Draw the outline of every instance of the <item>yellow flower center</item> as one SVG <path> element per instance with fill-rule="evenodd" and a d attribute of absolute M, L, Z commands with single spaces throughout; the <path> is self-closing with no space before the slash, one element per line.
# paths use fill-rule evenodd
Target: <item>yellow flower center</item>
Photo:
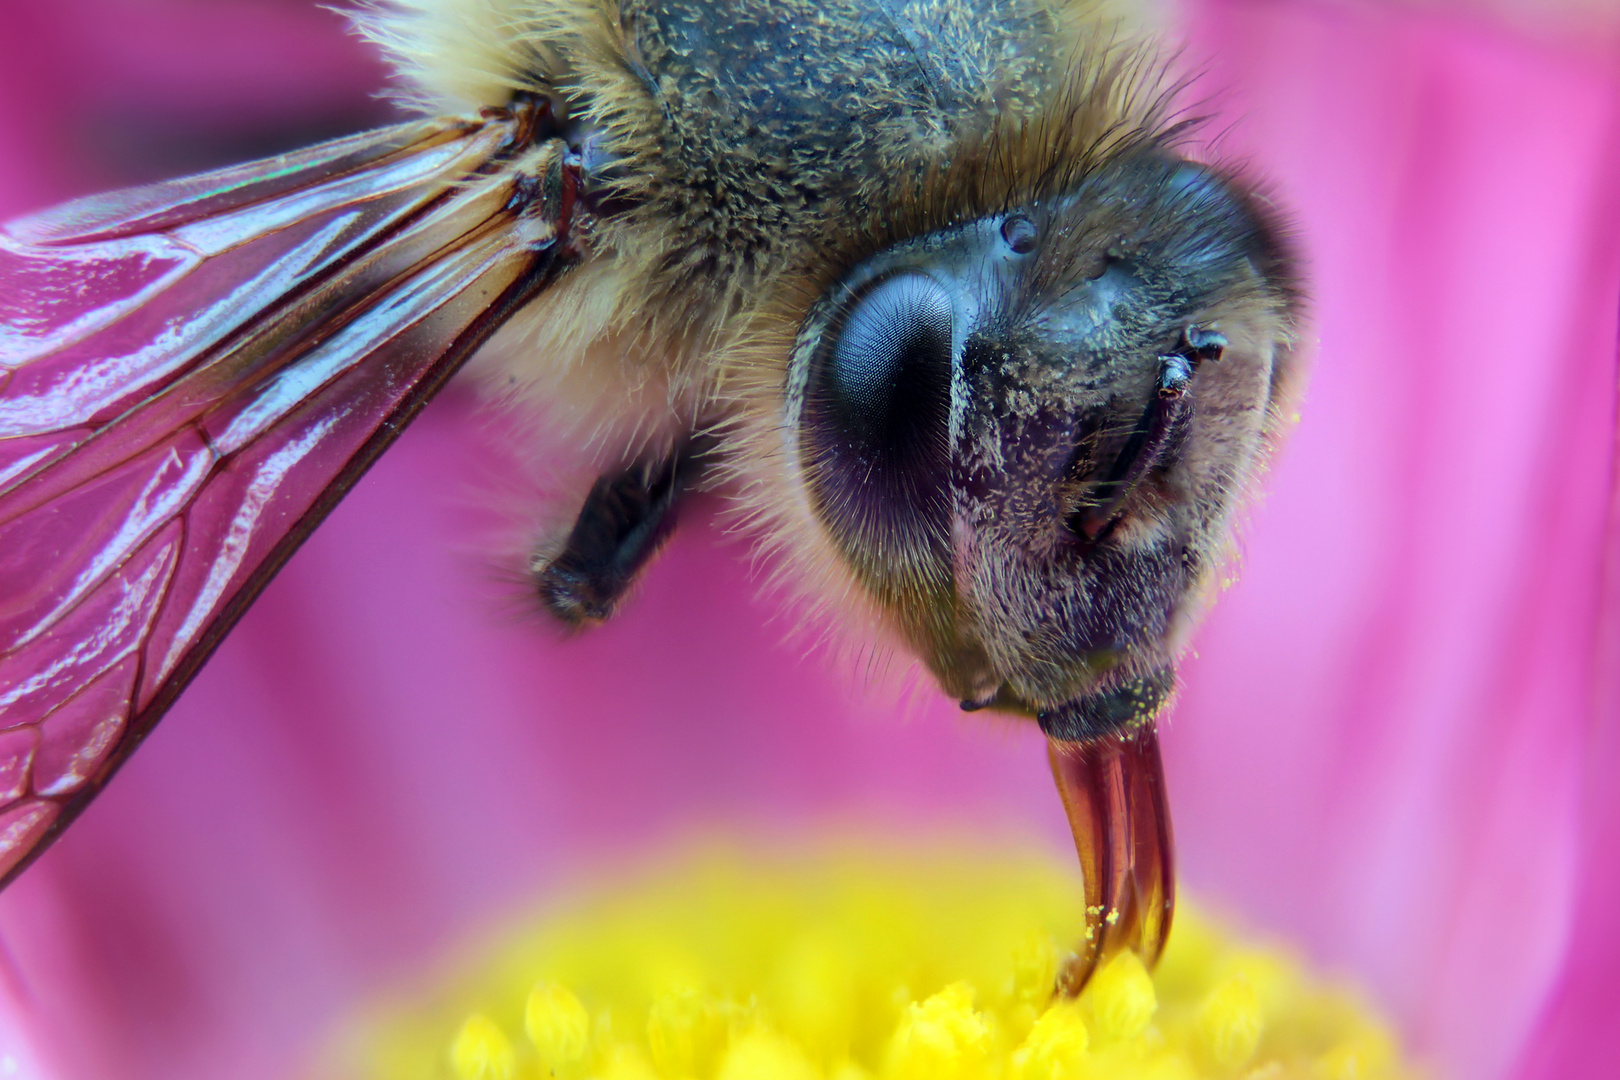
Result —
<path fill-rule="evenodd" d="M 365 1028 L 342 1072 L 391 1080 L 845 1080 L 1400 1080 L 1418 1075 L 1402 1060 L 1390 1030 L 1349 991 L 1314 980 L 1285 950 L 1247 946 L 1183 903 L 1162 964 L 1151 974 L 1128 952 L 1106 961 L 1078 1000 L 1053 999 L 1053 977 L 1078 927 L 1075 872 L 1063 862 L 1030 851 L 922 852 L 910 846 L 820 849 L 785 862 L 709 853 L 618 881 L 505 934 L 463 975 Z"/>

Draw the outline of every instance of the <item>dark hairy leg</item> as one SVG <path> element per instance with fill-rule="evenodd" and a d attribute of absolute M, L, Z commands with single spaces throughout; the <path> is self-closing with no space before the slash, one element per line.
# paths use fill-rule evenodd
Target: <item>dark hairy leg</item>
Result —
<path fill-rule="evenodd" d="M 621 471 L 601 476 L 592 487 L 561 552 L 549 559 L 536 559 L 531 568 L 541 602 L 552 615 L 573 628 L 596 624 L 611 616 L 637 577 L 674 530 L 680 498 L 702 483 L 709 443 L 699 436 L 679 444 L 665 457 L 638 462 Z"/>

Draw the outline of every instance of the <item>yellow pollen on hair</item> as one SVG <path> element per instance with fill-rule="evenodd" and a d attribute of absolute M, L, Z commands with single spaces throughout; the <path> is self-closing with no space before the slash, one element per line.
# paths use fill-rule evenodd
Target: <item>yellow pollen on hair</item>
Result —
<path fill-rule="evenodd" d="M 1079 936 L 1081 883 L 1061 858 L 1006 844 L 985 849 L 927 848 L 914 841 L 905 845 L 798 848 L 762 859 L 711 850 L 613 881 L 500 936 L 456 978 L 365 1027 L 333 1074 L 391 1080 L 1304 1080 L 1417 1080 L 1389 1028 L 1344 986 L 1322 983 L 1286 950 L 1250 946 L 1183 902 L 1162 963 L 1152 973 L 1130 952 L 1107 958 L 1078 999 L 1054 998 L 1053 981 Z"/>

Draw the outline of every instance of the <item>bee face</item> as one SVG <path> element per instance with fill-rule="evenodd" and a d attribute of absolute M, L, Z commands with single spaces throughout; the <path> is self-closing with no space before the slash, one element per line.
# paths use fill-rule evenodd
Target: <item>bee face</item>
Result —
<path fill-rule="evenodd" d="M 635 324 L 638 344 L 690 412 L 672 426 L 726 428 L 712 453 L 827 607 L 853 592 L 964 703 L 1037 715 L 1052 734 L 1093 735 L 1142 719 L 1162 704 L 1238 498 L 1259 458 L 1286 376 L 1294 291 L 1275 223 L 1235 179 L 1182 158 L 1147 54 L 1116 42 L 1111 24 L 1089 5 L 982 2 L 832 5 L 627 3 L 608 43 L 633 63 L 576 77 L 569 111 L 597 129 L 615 165 L 604 186 L 628 209 L 600 223 L 600 262 L 613 261 L 619 325 Z M 574 48 L 573 70 L 584 72 L 591 49 Z"/>
<path fill-rule="evenodd" d="M 1264 220 L 1225 177 L 1158 153 L 1118 159 L 1070 192 L 894 245 L 856 266 L 815 305 L 798 335 L 789 371 L 784 417 L 810 503 L 840 555 L 949 692 L 968 703 L 1035 712 L 1053 734 L 1098 735 L 1158 706 L 1208 572 L 1220 556 L 1232 507 L 1261 450 L 1287 330 L 1288 280 L 1277 272 L 1276 240 Z"/>
<path fill-rule="evenodd" d="M 621 6 L 618 20 L 566 49 L 567 112 L 597 134 L 607 168 L 599 183 L 624 209 L 599 222 L 594 270 L 577 287 L 620 297 L 608 324 L 633 328 L 635 352 L 666 379 L 683 413 L 664 428 L 729 427 L 712 451 L 821 595 L 855 591 L 962 703 L 1038 715 L 1052 733 L 1098 734 L 1158 707 L 1271 419 L 1291 331 L 1292 288 L 1274 224 L 1234 179 L 1181 158 L 1146 54 L 1115 42 L 1111 25 L 1087 5 L 918 1 L 892 6 L 638 1 Z M 582 307 L 564 285 L 545 314 Z"/>

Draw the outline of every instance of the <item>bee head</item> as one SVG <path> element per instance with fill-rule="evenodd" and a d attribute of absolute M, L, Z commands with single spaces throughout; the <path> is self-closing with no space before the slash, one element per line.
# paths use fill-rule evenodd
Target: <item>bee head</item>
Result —
<path fill-rule="evenodd" d="M 813 305 L 799 331 L 787 373 L 789 446 L 813 513 L 841 560 L 891 624 L 965 708 L 992 706 L 1036 715 L 1050 735 L 1074 740 L 1123 729 L 1152 716 L 1174 685 L 1173 668 L 1225 546 L 1230 517 L 1273 427 L 1291 339 L 1293 292 L 1275 228 L 1242 189 L 1212 168 L 1145 151 L 1113 161 L 1070 191 L 893 244 L 854 266 Z"/>

